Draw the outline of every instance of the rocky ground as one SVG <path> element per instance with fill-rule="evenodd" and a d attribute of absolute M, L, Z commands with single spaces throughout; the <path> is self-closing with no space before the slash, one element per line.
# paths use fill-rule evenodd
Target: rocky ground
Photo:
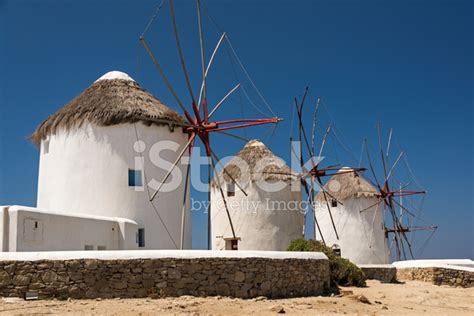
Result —
<path fill-rule="evenodd" d="M 56 300 L 26 301 L 18 299 L 7 298 L 0 300 L 0 314 L 26 314 L 37 313 L 70 314 L 142 314 L 215 315 L 240 315 L 244 314 L 265 315 L 273 315 L 278 313 L 297 314 L 407 314 L 474 315 L 474 288 L 456 288 L 445 286 L 438 286 L 423 282 L 415 281 L 409 281 L 404 284 L 382 284 L 377 281 L 369 281 L 367 288 L 355 288 L 351 287 L 341 288 L 341 295 L 330 297 L 314 297 L 272 300 L 263 297 L 247 300 L 218 297 L 200 298 L 187 296 L 178 298 L 148 299 L 73 300 L 60 301 Z"/>

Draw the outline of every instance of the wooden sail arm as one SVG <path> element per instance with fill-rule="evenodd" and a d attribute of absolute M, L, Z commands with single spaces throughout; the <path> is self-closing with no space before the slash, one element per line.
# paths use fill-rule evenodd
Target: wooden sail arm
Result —
<path fill-rule="evenodd" d="M 254 126 L 269 124 L 277 124 L 283 120 L 283 119 L 277 117 L 273 117 L 275 118 L 263 119 L 231 120 L 227 121 L 215 122 L 216 126 L 213 128 L 208 129 L 209 132 L 215 132 L 227 130 L 237 129 Z M 227 124 L 235 124 L 237 125 L 234 125 L 219 127 L 221 125 L 225 125 Z M 235 123 L 243 123 L 241 124 L 237 124 Z"/>
<path fill-rule="evenodd" d="M 350 173 L 359 172 L 367 170 L 366 168 L 351 168 L 350 170 L 344 171 L 340 171 L 340 168 L 330 168 L 332 167 L 324 168 L 317 168 L 318 164 L 310 170 L 305 172 L 301 172 L 301 176 L 306 178 L 307 177 L 311 176 L 322 177 L 329 177 L 331 176 L 345 174 Z"/>
<path fill-rule="evenodd" d="M 438 228 L 438 226 L 436 225 L 432 225 L 428 226 L 417 226 L 403 227 L 403 226 L 392 228 L 387 228 L 386 226 L 385 231 L 387 233 L 402 233 L 419 231 L 426 230 L 434 230 Z"/>
<path fill-rule="evenodd" d="M 413 195 L 417 195 L 426 194 L 426 191 L 411 191 L 399 190 L 401 191 L 397 191 L 393 192 L 393 196 L 400 197 Z"/>

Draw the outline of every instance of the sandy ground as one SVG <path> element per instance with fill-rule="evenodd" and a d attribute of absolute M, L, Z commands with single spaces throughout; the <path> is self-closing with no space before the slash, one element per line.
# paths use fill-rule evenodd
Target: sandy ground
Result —
<path fill-rule="evenodd" d="M 398 315 L 403 314 L 474 315 L 474 288 L 467 289 L 433 285 L 426 283 L 414 281 L 409 281 L 404 284 L 382 284 L 377 281 L 369 281 L 367 288 L 360 288 L 346 287 L 341 289 L 342 296 L 324 297 L 314 297 L 272 300 L 262 297 L 246 300 L 221 297 L 199 298 L 187 296 L 178 298 L 148 299 L 74 300 L 62 301 L 54 300 L 32 301 L 26 301 L 19 299 L 0 299 L 0 314 L 30 314 L 34 313 L 73 314 L 126 314 L 131 315 L 140 314 L 144 315 L 157 314 L 190 315 L 271 315 L 282 313 L 299 315 L 320 314 L 394 314 Z"/>

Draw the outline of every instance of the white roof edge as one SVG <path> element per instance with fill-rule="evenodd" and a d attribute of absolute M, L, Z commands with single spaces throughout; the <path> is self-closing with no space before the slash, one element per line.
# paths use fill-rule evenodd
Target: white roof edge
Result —
<path fill-rule="evenodd" d="M 433 259 L 429 260 L 412 260 L 393 262 L 393 265 L 399 268 L 429 268 L 434 267 L 450 269 L 461 270 L 467 271 L 474 272 L 474 265 L 474 261 L 470 259 Z M 472 267 L 460 266 L 462 265 L 471 265 Z"/>
<path fill-rule="evenodd" d="M 64 251 L 42 252 L 8 252 L 0 253 L 0 260 L 7 261 L 27 261 L 50 260 L 98 259 L 103 260 L 143 259 L 158 259 L 163 258 L 186 259 L 209 258 L 257 258 L 280 259 L 299 259 L 322 260 L 327 260 L 327 258 L 323 253 L 315 252 L 297 252 L 275 251 L 248 251 L 196 250 L 120 250 L 116 251 Z"/>
<path fill-rule="evenodd" d="M 101 220 L 106 221 L 125 222 L 133 224 L 138 225 L 136 222 L 130 219 L 117 217 L 111 217 L 95 215 L 91 215 L 75 213 L 64 212 L 52 211 L 45 210 L 37 208 L 18 205 L 7 206 L 9 212 L 22 211 L 41 213 L 41 214 L 50 215 L 62 216 L 78 218 L 86 219 Z"/>

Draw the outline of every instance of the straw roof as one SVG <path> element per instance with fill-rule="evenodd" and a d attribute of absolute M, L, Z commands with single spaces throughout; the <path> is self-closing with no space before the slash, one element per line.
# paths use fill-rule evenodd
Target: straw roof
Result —
<path fill-rule="evenodd" d="M 107 126 L 125 123 L 129 123 L 142 122 L 147 125 L 157 124 L 172 125 L 175 123 L 183 123 L 184 119 L 176 112 L 165 105 L 142 87 L 125 73 L 114 71 L 106 74 L 100 78 L 80 94 L 40 124 L 31 136 L 32 141 L 37 144 L 49 135 L 54 134 L 60 129 L 69 130 L 80 127 L 86 123 L 91 123 L 100 126 Z M 164 120 L 164 122 L 154 122 L 153 119 L 157 119 Z"/>
<path fill-rule="evenodd" d="M 336 175 L 332 176 L 328 182 L 323 186 L 324 190 L 332 195 L 336 199 L 341 201 L 349 198 L 358 197 L 374 197 L 378 192 L 376 188 L 360 175 L 356 172 L 347 172 L 353 169 L 345 167 L 340 169 Z M 322 190 L 316 195 L 316 201 L 323 202 L 325 201 L 324 194 Z"/>
<path fill-rule="evenodd" d="M 237 181 L 241 182 L 246 180 L 253 181 L 265 180 L 270 182 L 275 181 L 290 181 L 295 180 L 297 175 L 287 166 L 283 160 L 273 154 L 263 143 L 258 140 L 250 140 L 239 152 L 225 167 L 226 173 L 223 169 L 219 172 L 218 176 L 222 178 L 222 176 L 227 183 L 232 181 L 229 174 Z M 212 184 L 216 184 L 214 179 Z"/>

